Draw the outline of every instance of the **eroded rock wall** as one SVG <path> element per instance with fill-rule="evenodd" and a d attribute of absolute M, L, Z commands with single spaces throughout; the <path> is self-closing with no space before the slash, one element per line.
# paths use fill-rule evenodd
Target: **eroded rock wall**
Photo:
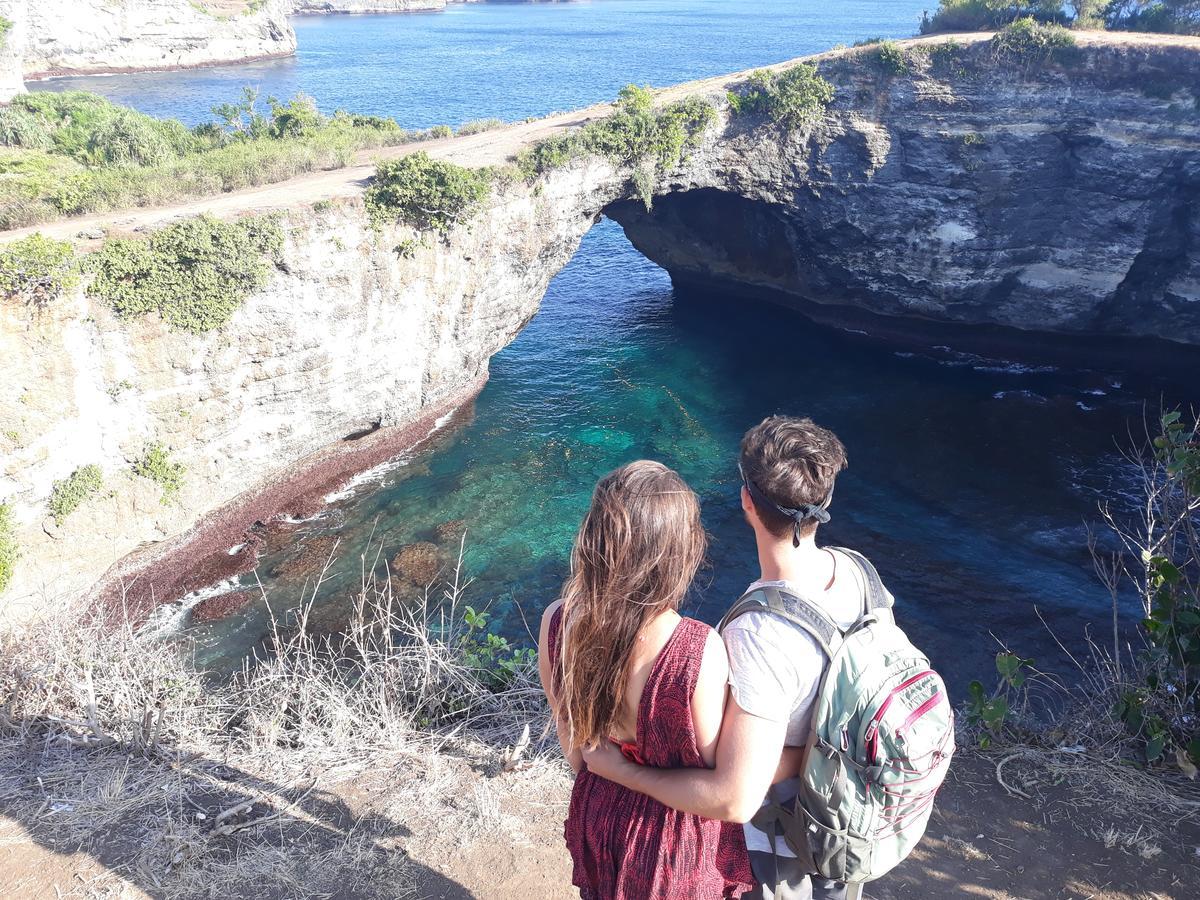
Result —
<path fill-rule="evenodd" d="M 24 38 L 20 45 L 23 75 L 28 78 L 59 74 L 84 74 L 199 66 L 292 54 L 296 45 L 295 33 L 288 22 L 291 0 L 195 0 L 26 0 L 10 0 L 11 17 L 23 22 Z"/>
<path fill-rule="evenodd" d="M 283 219 L 286 239 L 281 265 L 266 289 L 249 299 L 224 328 L 201 336 L 169 330 L 156 316 L 124 322 L 82 289 L 39 312 L 10 303 L 0 304 L 0 495 L 15 511 L 21 555 L 14 582 L 0 600 L 0 615 L 84 591 L 127 554 L 180 546 L 197 533 L 193 526 L 232 501 L 279 482 L 311 456 L 342 443 L 354 452 L 363 433 L 396 431 L 465 399 L 485 379 L 490 356 L 509 343 L 535 313 L 551 277 L 567 262 L 604 204 L 620 193 L 620 183 L 609 166 L 597 160 L 554 175 L 536 190 L 520 182 L 498 190 L 485 212 L 444 240 L 400 227 L 373 233 L 360 201 L 290 211 Z M 47 509 L 53 483 L 89 463 L 103 468 L 105 489 L 56 526 Z M 187 470 L 178 499 L 164 505 L 158 485 L 132 473 L 132 465 L 152 442 L 162 442 Z M 251 524 L 258 513 L 248 508 L 249 521 L 222 523 L 226 535 Z M 143 608 L 148 599 L 139 586 L 130 601 Z M 113 572 L 110 582 L 139 567 L 131 563 Z"/>
<path fill-rule="evenodd" d="M 359 198 L 306 207 L 303 195 L 283 214 L 287 238 L 281 269 L 222 329 L 202 337 L 172 332 L 154 317 L 125 323 L 81 292 L 41 312 L 0 303 L 0 496 L 15 509 L 22 554 L 15 582 L 0 600 L 0 613 L 91 588 L 106 571 L 111 586 L 146 560 L 207 534 L 235 534 L 257 507 L 240 499 L 258 495 L 265 511 L 285 495 L 274 488 L 320 454 L 354 443 L 353 436 L 419 425 L 477 388 L 491 358 L 533 317 L 547 285 L 601 211 L 619 219 L 636 245 L 683 283 L 728 286 L 731 316 L 741 294 L 759 294 L 808 312 L 848 307 L 888 321 L 1007 327 L 1021 334 L 1159 339 L 1168 347 L 1200 347 L 1200 264 L 1196 202 L 1200 173 L 1200 42 L 1123 37 L 1090 46 L 1072 65 L 1020 66 L 992 59 L 986 43 L 967 44 L 945 58 L 910 46 L 906 73 L 884 73 L 867 50 L 830 54 L 819 60 L 837 95 L 828 112 L 805 127 L 786 132 L 759 118 L 730 115 L 721 80 L 674 88 L 670 96 L 703 95 L 718 105 L 717 120 L 685 162 L 658 180 L 652 212 L 636 201 L 633 174 L 594 157 L 575 161 L 532 184 L 510 178 L 475 217 L 443 239 L 398 228 L 372 232 Z M 106 490 L 59 526 L 47 520 L 51 485 L 87 463 L 103 468 Z M 521 143 L 519 126 L 433 145 L 431 152 L 477 165 L 502 163 Z M 176 502 L 162 505 L 157 485 L 131 474 L 131 464 L 152 440 L 164 443 L 188 471 Z M 220 516 L 223 530 L 198 527 Z M 789 334 L 769 338 L 789 347 Z"/>
<path fill-rule="evenodd" d="M 870 49 L 825 60 L 820 70 L 838 89 L 829 114 L 812 127 L 786 133 L 770 126 L 734 122 L 702 168 L 655 201 L 652 213 L 634 201 L 610 209 L 636 246 L 683 283 L 731 286 L 819 314 L 840 306 L 898 320 L 1000 326 L 1032 332 L 1114 337 L 1151 337 L 1184 344 L 1200 345 L 1200 53 L 1191 45 L 1114 41 L 1090 46 L 1068 65 L 996 61 L 985 42 L 942 56 L 911 48 L 907 74 L 888 74 L 871 62 Z"/>
<path fill-rule="evenodd" d="M 292 0 L 294 12 L 298 14 L 357 14 L 431 11 L 444 9 L 448 4 L 448 0 Z"/>

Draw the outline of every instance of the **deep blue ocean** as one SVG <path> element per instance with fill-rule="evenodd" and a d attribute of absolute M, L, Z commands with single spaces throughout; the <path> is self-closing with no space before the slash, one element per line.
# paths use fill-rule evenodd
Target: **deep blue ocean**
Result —
<path fill-rule="evenodd" d="M 1103 635 L 1109 600 L 1092 572 L 1086 534 L 1101 499 L 1131 509 L 1138 477 L 1120 451 L 1162 400 L 1200 401 L 1200 389 L 1181 391 L 1145 375 L 984 359 L 946 346 L 887 345 L 862 335 L 818 327 L 788 311 L 736 301 L 703 303 L 674 293 L 668 275 L 637 253 L 612 221 L 591 230 L 575 258 L 553 281 L 537 318 L 492 364 L 492 378 L 465 420 L 440 432 L 428 447 L 331 500 L 324 515 L 270 546 L 258 574 L 277 611 L 300 599 L 304 584 L 268 573 L 314 538 L 337 532 L 343 557 L 319 592 L 318 602 L 342 607 L 361 575 L 360 555 L 389 557 L 404 543 L 433 540 L 439 523 L 465 521 L 467 601 L 491 608 L 511 634 L 520 636 L 558 592 L 573 537 L 597 477 L 626 461 L 650 456 L 676 467 L 701 496 L 713 551 L 690 604 L 693 612 L 712 622 L 755 574 L 753 545 L 737 504 L 736 447 L 742 431 L 770 413 L 806 414 L 837 431 L 849 449 L 850 469 L 842 476 L 824 541 L 857 547 L 873 558 L 899 600 L 899 618 L 955 684 L 989 671 L 998 640 L 1041 661 L 1055 653 L 1035 606 L 1069 647 L 1081 648 L 1089 623 Z M 473 3 L 433 14 L 297 18 L 299 50 L 293 59 L 181 72 L 54 80 L 45 89 L 85 88 L 152 113 L 200 122 L 213 104 L 236 98 L 246 83 L 283 99 L 303 90 L 328 111 L 338 108 L 396 116 L 408 128 L 494 116 L 514 120 L 608 100 L 627 82 L 661 85 L 762 65 L 873 36 L 909 36 L 931 0 L 599 0 L 556 4 Z M 204 660 L 218 664 L 250 649 L 264 632 L 265 606 L 219 625 L 191 628 Z M 794 352 L 764 353 L 762 334 Z"/>

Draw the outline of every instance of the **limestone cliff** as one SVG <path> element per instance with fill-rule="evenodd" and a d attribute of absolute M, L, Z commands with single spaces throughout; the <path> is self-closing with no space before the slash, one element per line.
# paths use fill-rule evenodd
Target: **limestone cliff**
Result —
<path fill-rule="evenodd" d="M 200 336 L 170 330 L 157 318 L 125 322 L 80 290 L 40 312 L 0 302 L 0 499 L 14 507 L 22 553 L 15 580 L 0 601 L 0 618 L 33 604 L 78 593 L 134 549 L 184 548 L 190 565 L 224 556 L 232 536 L 332 478 L 349 477 L 342 454 L 361 470 L 422 437 L 434 418 L 471 399 L 485 378 L 490 357 L 509 342 L 534 314 L 551 277 L 570 257 L 595 215 L 581 210 L 621 189 L 610 167 L 600 163 L 554 176 L 537 194 L 522 184 L 496 195 L 486 215 L 442 241 L 399 227 L 379 237 L 372 232 L 360 201 L 292 211 L 284 218 L 286 240 L 282 260 L 267 289 L 250 299 L 221 331 Z M 104 489 L 57 526 L 46 505 L 54 484 L 82 465 L 101 466 Z M 162 442 L 187 470 L 178 499 L 163 505 L 159 487 L 130 469 L 150 442 Z M 128 594 L 138 609 L 192 585 L 183 571 L 170 578 L 136 582 Z M 108 584 L 114 584 L 145 561 L 141 556 L 114 570 Z M 304 472 L 293 491 L 279 494 L 280 480 Z M 219 509 L 216 529 L 188 529 Z M 393 248 L 411 239 L 414 248 L 402 255 Z"/>
<path fill-rule="evenodd" d="M 635 201 L 609 208 L 637 247 L 682 283 L 767 298 L 824 319 L 853 322 L 869 314 L 868 330 L 910 332 L 930 322 L 1018 329 L 1024 334 L 1046 332 L 1090 338 L 1145 337 L 1200 345 L 1200 53 L 1193 44 L 1099 38 L 1067 65 L 1032 64 L 995 59 L 986 42 L 931 54 L 920 44 L 910 46 L 903 73 L 883 71 L 868 48 L 825 59 L 820 71 L 837 89 L 830 113 L 812 128 L 791 132 L 734 123 L 708 156 L 671 184 L 648 213 Z"/>
<path fill-rule="evenodd" d="M 20 38 L 13 46 L 21 55 L 23 76 L 27 79 L 59 74 L 81 74 L 189 67 L 284 55 L 295 51 L 295 35 L 287 19 L 291 0 L 75 0 L 1 0 L 0 13 L 22 26 Z"/>
<path fill-rule="evenodd" d="M 509 342 L 535 312 L 546 287 L 600 213 L 618 219 L 637 246 L 684 284 L 718 289 L 733 313 L 745 294 L 784 303 L 816 318 L 870 317 L 869 331 L 942 327 L 1000 329 L 1021 343 L 1072 334 L 1098 355 L 1105 340 L 1154 341 L 1162 364 L 1200 347 L 1200 143 L 1200 41 L 1125 37 L 1084 38 L 1084 51 L 1068 65 L 998 61 L 985 41 L 967 37 L 947 50 L 907 44 L 902 71 L 882 67 L 870 48 L 826 54 L 817 61 L 835 90 L 828 110 L 792 131 L 730 109 L 724 93 L 745 75 L 671 88 L 663 99 L 702 95 L 718 107 L 717 119 L 687 159 L 655 182 L 652 212 L 635 199 L 634 171 L 593 156 L 575 160 L 531 182 L 512 177 L 497 186 L 485 208 L 442 240 L 400 227 L 372 233 L 361 200 L 362 169 L 312 176 L 313 194 L 300 182 L 224 198 L 213 207 L 225 215 L 283 206 L 287 238 L 279 271 L 221 330 L 201 337 L 170 331 L 155 319 L 126 323 L 80 292 L 40 312 L 0 303 L 0 499 L 14 508 L 23 556 L 0 611 L 87 588 L 107 571 L 109 589 L 153 558 L 177 560 L 132 588 L 137 605 L 179 595 L 196 560 L 220 557 L 254 521 L 294 508 L 295 495 L 345 471 L 327 462 L 341 449 L 360 464 L 409 440 L 479 385 L 491 355 Z M 440 157 L 474 165 L 497 164 L 549 124 L 525 123 L 424 146 Z M 106 491 L 57 527 L 46 519 L 51 485 L 85 463 L 103 468 Z M 177 502 L 163 506 L 154 483 L 132 476 L 129 465 L 152 440 L 167 444 L 188 472 Z M 57 236 L 74 236 L 78 222 L 44 228 Z M 770 336 L 797 353 L 798 336 Z M 161 210 L 121 218 L 153 223 Z M 562 116 L 555 129 L 595 113 Z M 339 198 L 331 207 L 309 205 L 325 195 Z"/>
<path fill-rule="evenodd" d="M 354 14 L 411 12 L 441 10 L 448 5 L 449 0 L 292 0 L 293 11 L 298 14 Z"/>

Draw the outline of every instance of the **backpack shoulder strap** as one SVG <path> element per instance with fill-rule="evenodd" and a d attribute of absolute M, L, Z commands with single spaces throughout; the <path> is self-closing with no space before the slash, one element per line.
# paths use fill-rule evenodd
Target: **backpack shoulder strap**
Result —
<path fill-rule="evenodd" d="M 894 600 L 884 586 L 878 572 L 871 562 L 863 555 L 857 551 L 842 547 L 833 547 L 850 559 L 856 566 L 863 577 L 865 585 L 865 613 L 868 614 L 891 610 Z"/>
<path fill-rule="evenodd" d="M 750 611 L 759 610 L 769 612 L 798 626 L 814 638 L 828 658 L 832 658 L 843 637 L 843 631 L 820 606 L 801 596 L 775 586 L 768 585 L 752 589 L 736 601 L 717 626 L 718 632 L 722 632 L 733 620 Z"/>

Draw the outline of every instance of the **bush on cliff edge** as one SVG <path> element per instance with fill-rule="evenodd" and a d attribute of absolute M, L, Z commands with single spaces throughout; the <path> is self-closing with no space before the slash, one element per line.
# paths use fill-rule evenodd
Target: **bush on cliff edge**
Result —
<path fill-rule="evenodd" d="M 618 167 L 631 167 L 634 171 L 632 179 L 637 196 L 650 208 L 653 194 L 659 178 L 681 163 L 690 149 L 698 145 L 701 137 L 717 115 L 712 106 L 702 98 L 693 97 L 655 109 L 653 92 L 647 87 L 628 85 L 619 92 L 614 113 L 578 129 L 544 140 L 522 151 L 517 158 L 517 166 L 522 175 L 529 180 L 581 157 L 592 155 L 604 157 Z"/>
<path fill-rule="evenodd" d="M 378 164 L 373 184 L 367 190 L 365 200 L 368 212 L 376 226 L 398 221 L 423 231 L 432 230 L 444 235 L 455 225 L 472 215 L 486 199 L 491 189 L 487 173 L 432 158 L 422 150 L 399 159 Z"/>
<path fill-rule="evenodd" d="M 251 217 L 233 222 L 224 222 L 206 215 L 178 222 L 152 234 L 148 239 L 111 239 L 89 259 L 89 267 L 96 273 L 87 293 L 108 303 L 122 318 L 133 318 L 155 311 L 173 328 L 201 334 L 224 325 L 249 295 L 265 286 L 282 245 L 284 233 L 275 217 Z"/>
<path fill-rule="evenodd" d="M 72 245 L 68 242 L 55 240 L 36 233 L 26 238 L 11 243 L 0 249 L 0 291 L 6 296 L 36 307 L 43 307 L 73 288 L 78 280 L 79 268 Z"/>
<path fill-rule="evenodd" d="M 816 65 L 800 63 L 782 72 L 762 70 L 754 72 L 740 90 L 728 92 L 728 100 L 734 113 L 765 116 L 788 131 L 816 122 L 834 99 L 834 86 L 818 74 Z"/>

